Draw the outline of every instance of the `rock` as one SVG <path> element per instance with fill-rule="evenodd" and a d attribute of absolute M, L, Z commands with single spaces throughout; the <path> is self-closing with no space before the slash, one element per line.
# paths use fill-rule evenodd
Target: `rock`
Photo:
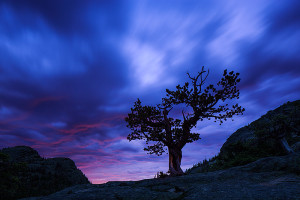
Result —
<path fill-rule="evenodd" d="M 4 148 L 1 151 L 1 152 L 8 155 L 11 162 L 30 162 L 41 161 L 43 160 L 38 153 L 38 152 L 30 147 L 26 146 L 14 146 L 16 147 Z"/>
<path fill-rule="evenodd" d="M 281 106 L 274 110 L 268 112 L 260 118 L 256 120 L 247 126 L 243 127 L 239 129 L 230 136 L 222 146 L 219 154 L 215 157 L 204 161 L 197 164 L 192 168 L 187 170 L 187 173 L 199 173 L 213 171 L 222 169 L 226 169 L 231 167 L 244 165 L 255 161 L 261 158 L 272 156 L 278 156 L 286 154 L 279 144 L 275 139 L 269 138 L 262 141 L 256 136 L 255 131 L 257 129 L 257 125 L 265 124 L 276 116 L 283 115 L 290 119 L 290 126 L 289 128 L 291 131 L 289 135 L 286 139 L 291 147 L 295 152 L 300 152 L 300 100 L 292 102 L 289 102 Z"/>
<path fill-rule="evenodd" d="M 299 191 L 300 185 L 300 176 L 295 173 L 299 171 L 300 153 L 286 156 L 263 158 L 247 165 L 212 172 L 192 174 L 175 177 L 168 177 L 160 179 L 150 179 L 139 181 L 119 181 L 109 182 L 105 184 L 95 185 L 90 184 L 73 186 L 45 197 L 28 198 L 22 200 L 58 200 L 62 199 L 67 200 L 100 200 L 104 199 L 119 200 L 119 199 L 126 200 L 133 199 L 137 200 L 160 199 L 173 199 L 192 200 L 204 199 L 208 200 L 213 199 L 265 199 L 300 199 L 300 195 Z"/>
<path fill-rule="evenodd" d="M 300 152 L 300 141 L 292 145 L 292 149 L 296 152 Z"/>
<path fill-rule="evenodd" d="M 300 153 L 295 153 L 288 155 L 284 156 L 270 157 L 263 158 L 251 163 L 241 167 L 239 167 L 239 169 L 254 172 L 263 172 L 282 171 L 294 173 L 298 175 L 300 175 Z M 236 168 L 231 168 L 232 171 Z"/>
<path fill-rule="evenodd" d="M 284 155 L 284 151 L 280 148 L 280 144 L 275 141 L 269 140 L 265 143 L 259 145 L 260 142 L 254 133 L 257 126 L 257 124 L 262 124 L 272 119 L 277 115 L 283 115 L 287 117 L 291 120 L 290 124 L 293 131 L 291 131 L 290 136 L 287 138 L 289 145 L 293 147 L 298 151 L 298 144 L 295 143 L 300 142 L 300 100 L 292 102 L 288 102 L 274 110 L 268 112 L 260 118 L 247 126 L 243 127 L 239 129 L 230 136 L 223 145 L 220 150 L 219 159 L 227 160 L 231 160 L 240 155 L 245 158 L 245 154 L 250 158 L 252 156 L 253 160 L 249 159 L 249 162 L 264 157 L 269 156 L 280 155 Z"/>
<path fill-rule="evenodd" d="M 79 170 L 71 159 L 67 158 L 51 158 L 47 159 L 41 158 L 37 151 L 27 146 L 17 146 L 15 147 L 5 148 L 0 150 L 1 155 L 5 155 L 8 155 L 8 161 L 5 156 L 0 157 L 0 174 L 1 178 L 0 185 L 0 199 L 14 199 L 23 197 L 47 195 L 73 185 L 82 184 L 88 184 L 89 182 L 83 173 Z"/>

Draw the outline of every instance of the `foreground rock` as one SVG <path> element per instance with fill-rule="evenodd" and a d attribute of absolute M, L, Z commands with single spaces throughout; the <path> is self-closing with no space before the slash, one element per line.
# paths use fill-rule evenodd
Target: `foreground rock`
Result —
<path fill-rule="evenodd" d="M 88 184 L 89 182 L 83 173 L 77 168 L 72 160 L 68 158 L 53 158 L 45 159 L 40 156 L 37 151 L 27 146 L 17 146 L 0 150 L 0 174 L 1 178 L 0 183 L 0 199 L 15 199 L 25 197 L 47 195 L 73 185 L 82 184 Z"/>
<path fill-rule="evenodd" d="M 93 185 L 89 184 L 70 187 L 46 197 L 32 198 L 28 198 L 25 200 L 57 200 L 61 199 L 68 200 L 95 200 L 110 199 L 125 200 L 134 199 L 136 200 L 141 199 L 145 200 L 150 199 L 285 199 L 300 199 L 300 153 L 286 156 L 264 158 L 250 164 L 219 171 L 204 173 L 198 173 L 186 175 L 178 177 L 169 177 L 161 179 L 153 179 L 138 181 L 114 182 L 109 182 L 105 184 L 97 185 Z"/>

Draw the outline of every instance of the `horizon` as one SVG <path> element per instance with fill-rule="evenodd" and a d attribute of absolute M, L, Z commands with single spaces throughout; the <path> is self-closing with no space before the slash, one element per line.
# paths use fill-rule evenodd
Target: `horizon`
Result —
<path fill-rule="evenodd" d="M 42 157 L 67 157 L 72 159 L 76 165 L 87 177 L 94 184 L 110 181 L 139 180 L 153 177 L 159 171 L 167 172 L 168 168 L 168 155 L 157 156 L 148 154 L 142 149 L 146 146 L 144 141 L 133 141 L 129 142 L 126 138 L 130 131 L 124 120 L 137 98 L 141 99 L 143 105 L 157 105 L 165 95 L 165 89 L 174 90 L 176 85 L 189 81 L 186 73 L 196 74 L 203 66 L 211 71 L 206 84 L 216 84 L 225 69 L 240 73 L 241 81 L 237 86 L 240 90 L 240 99 L 231 102 L 238 103 L 246 109 L 243 115 L 233 117 L 234 121 L 229 120 L 221 125 L 208 120 L 199 123 L 194 131 L 200 133 L 201 139 L 183 147 L 182 169 L 184 170 L 203 160 L 217 155 L 222 145 L 233 132 L 257 119 L 268 111 L 276 108 L 287 102 L 300 99 L 300 1 L 295 0 L 280 2 L 276 1 L 262 2 L 258 0 L 241 2 L 231 1 L 224 2 L 216 1 L 165 1 L 161 2 L 145 1 L 94 1 L 84 2 L 77 0 L 46 1 L 32 0 L 24 1 L 0 0 L 0 111 L 0 148 L 22 145 L 29 146 L 37 150 Z"/>

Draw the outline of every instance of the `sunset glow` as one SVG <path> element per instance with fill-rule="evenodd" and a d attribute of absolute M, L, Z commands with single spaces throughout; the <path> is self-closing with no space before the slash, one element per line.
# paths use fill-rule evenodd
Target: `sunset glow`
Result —
<path fill-rule="evenodd" d="M 212 121 L 199 122 L 195 131 L 200 133 L 201 140 L 187 145 L 183 148 L 182 170 L 190 168 L 193 164 L 216 155 L 230 134 L 258 118 L 269 110 L 274 109 L 286 102 L 300 99 L 300 0 L 282 1 L 204 1 L 200 0 L 190 1 L 169 0 L 165 1 L 125 1 L 35 0 L 20 1 L 14 0 L 0 0 L 0 148 L 22 145 L 30 146 L 38 151 L 42 157 L 70 157 L 89 179 L 93 183 L 121 180 L 137 180 L 154 177 L 157 171 L 168 171 L 168 155 L 159 156 L 149 155 L 144 152 L 144 141 L 128 141 L 126 137 L 130 132 L 124 120 L 138 97 L 144 105 L 155 105 L 160 103 L 166 88 L 172 89 L 188 80 L 186 73 L 198 73 L 203 65 L 211 71 L 207 83 L 215 84 L 221 77 L 224 69 L 233 70 L 240 73 L 241 81 L 238 86 L 241 93 L 238 103 L 246 109 L 244 114 L 226 122 L 222 126 Z"/>

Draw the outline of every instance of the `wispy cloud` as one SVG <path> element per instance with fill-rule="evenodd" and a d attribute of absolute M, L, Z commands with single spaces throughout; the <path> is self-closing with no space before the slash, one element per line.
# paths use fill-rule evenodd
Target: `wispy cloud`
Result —
<path fill-rule="evenodd" d="M 196 130 L 202 139 L 192 144 L 188 144 L 183 150 L 183 169 L 201 160 L 215 155 L 228 136 L 237 129 L 256 119 L 270 109 L 274 109 L 285 102 L 300 99 L 300 60 L 298 55 L 300 50 L 300 40 L 298 36 L 300 32 L 300 5 L 298 0 L 262 2 L 258 0 L 235 2 L 237 1 L 166 1 L 162 2 L 146 1 L 133 2 L 109 1 L 96 1 L 92 0 L 87 2 L 63 0 L 56 2 L 35 0 L 21 1 L 2 0 L 0 6 L 0 146 L 28 145 L 34 147 L 45 157 L 64 156 L 72 158 L 94 183 L 100 183 L 112 180 L 127 180 L 152 178 L 157 171 L 166 171 L 168 167 L 168 156 L 157 157 L 148 155 L 142 150 L 144 146 L 143 142 L 128 142 L 126 137 L 130 131 L 126 126 L 124 119 L 134 101 L 139 97 L 144 104 L 154 105 L 160 102 L 166 88 L 174 89 L 176 85 L 187 80 L 186 72 L 196 73 L 204 65 L 210 69 L 209 81 L 213 83 L 219 79 L 226 68 L 240 72 L 242 80 L 240 84 L 241 96 L 239 103 L 246 108 L 245 115 L 235 118 L 235 122 L 228 122 L 221 126 L 210 121 L 200 123 Z"/>

